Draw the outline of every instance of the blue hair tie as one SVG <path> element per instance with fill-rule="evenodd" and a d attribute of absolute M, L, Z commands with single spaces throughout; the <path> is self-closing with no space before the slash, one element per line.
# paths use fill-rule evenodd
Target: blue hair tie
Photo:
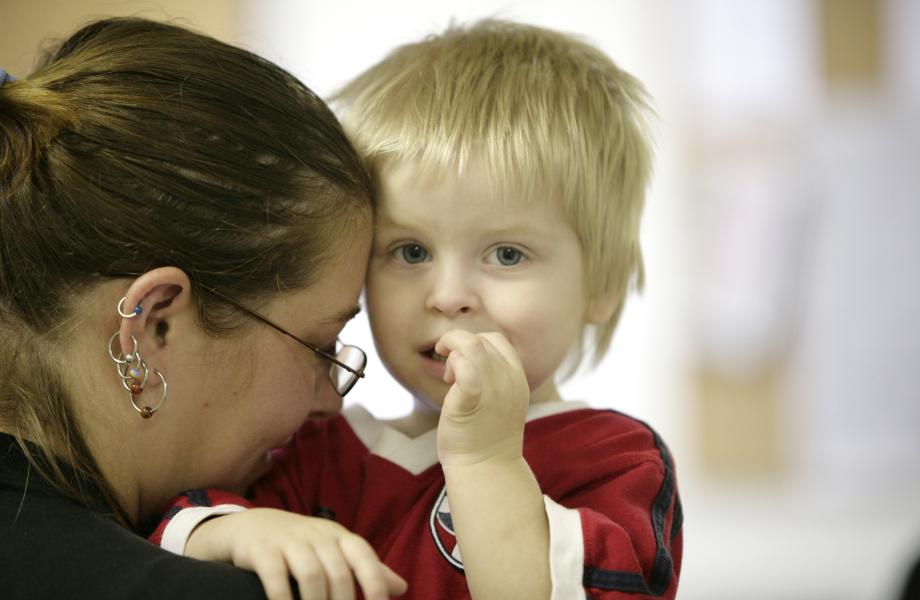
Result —
<path fill-rule="evenodd" d="M 4 69 L 0 68 L 0 87 L 3 87 L 6 83 L 16 81 L 16 78 L 10 74 Z"/>

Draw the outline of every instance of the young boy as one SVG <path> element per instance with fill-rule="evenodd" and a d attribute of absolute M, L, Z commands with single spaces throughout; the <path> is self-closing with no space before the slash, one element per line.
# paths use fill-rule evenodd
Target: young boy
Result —
<path fill-rule="evenodd" d="M 644 88 L 599 51 L 568 36 L 530 26 L 488 21 L 399 48 L 339 93 L 346 127 L 381 186 L 376 235 L 366 289 L 367 308 L 378 352 L 392 375 L 415 397 L 415 411 L 394 422 L 379 422 L 358 405 L 327 421 L 306 423 L 267 476 L 254 486 L 249 503 L 221 492 L 194 493 L 178 500 L 175 509 L 227 501 L 232 505 L 269 507 L 330 518 L 367 539 L 386 564 L 407 577 L 411 598 L 674 598 L 682 555 L 682 517 L 672 460 L 662 440 L 647 426 L 620 413 L 561 400 L 554 378 L 565 367 L 577 366 L 585 340 L 593 343 L 595 360 L 606 352 L 630 286 L 642 287 L 643 273 L 638 227 L 651 165 Z M 209 520 L 187 535 L 212 509 L 184 518 L 183 511 L 160 526 L 164 545 L 197 557 L 224 559 L 259 571 L 265 580 L 306 569 L 321 581 L 329 546 L 309 544 L 310 532 L 294 534 L 292 517 L 258 508 Z M 276 560 L 267 570 L 251 557 L 266 549 Z M 290 549 L 308 547 L 306 558 Z"/>

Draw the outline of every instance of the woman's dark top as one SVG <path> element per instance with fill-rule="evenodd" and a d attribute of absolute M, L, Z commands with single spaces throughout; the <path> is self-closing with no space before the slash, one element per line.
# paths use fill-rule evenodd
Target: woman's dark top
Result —
<path fill-rule="evenodd" d="M 0 433 L 0 597 L 6 600 L 84 598 L 96 600 L 113 599 L 182 599 L 186 598 L 265 599 L 262 587 L 256 575 L 225 564 L 203 562 L 172 554 L 153 545 L 144 538 L 121 526 L 109 516 L 100 514 L 61 495 L 29 465 L 12 436 Z"/>

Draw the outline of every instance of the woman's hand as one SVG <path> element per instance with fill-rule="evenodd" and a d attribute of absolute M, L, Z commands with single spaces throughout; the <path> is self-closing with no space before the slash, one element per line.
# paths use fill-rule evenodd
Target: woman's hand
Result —
<path fill-rule="evenodd" d="M 201 523 L 192 533 L 186 545 L 185 555 L 204 560 L 224 561 L 257 573 L 270 600 L 291 600 L 293 596 L 290 583 L 291 576 L 296 580 L 301 600 L 354 600 L 356 580 L 367 600 L 382 600 L 403 594 L 407 588 L 407 583 L 380 560 L 368 542 L 335 522 L 320 518 L 303 516 L 276 509 L 254 508 L 248 510 L 215 517 Z"/>

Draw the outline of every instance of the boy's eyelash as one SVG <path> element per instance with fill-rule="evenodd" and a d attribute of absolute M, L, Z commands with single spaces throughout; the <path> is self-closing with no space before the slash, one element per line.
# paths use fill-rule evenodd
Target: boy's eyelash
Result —
<path fill-rule="evenodd" d="M 411 265 L 432 261 L 433 254 L 426 245 L 415 240 L 401 240 L 387 244 L 381 247 L 381 254 L 399 262 Z M 532 260 L 532 254 L 529 249 L 523 248 L 514 243 L 498 243 L 490 246 L 484 253 L 484 262 L 498 262 L 507 267 L 515 266 L 523 262 Z M 498 257 L 498 253 L 503 250 L 509 250 L 517 254 L 517 259 L 507 265 Z M 415 255 L 406 255 L 410 251 Z"/>
<path fill-rule="evenodd" d="M 394 241 L 388 242 L 380 246 L 381 253 L 392 254 L 401 248 L 410 245 L 414 245 L 425 246 L 417 241 L 410 239 L 401 239 Z"/>
<path fill-rule="evenodd" d="M 502 243 L 491 247 L 486 254 L 487 260 L 494 257 L 504 266 L 515 266 L 531 259 L 530 253 L 526 250 L 521 248 L 514 244 L 508 243 Z M 505 264 L 499 257 L 499 253 L 504 250 L 511 250 L 517 254 L 519 259 L 510 264 Z"/>
<path fill-rule="evenodd" d="M 387 253 L 393 258 L 407 264 L 417 264 L 422 262 L 426 262 L 431 255 L 431 253 L 425 245 L 415 241 L 404 241 L 391 245 Z M 409 248 L 420 256 L 409 257 L 406 253 Z"/>

